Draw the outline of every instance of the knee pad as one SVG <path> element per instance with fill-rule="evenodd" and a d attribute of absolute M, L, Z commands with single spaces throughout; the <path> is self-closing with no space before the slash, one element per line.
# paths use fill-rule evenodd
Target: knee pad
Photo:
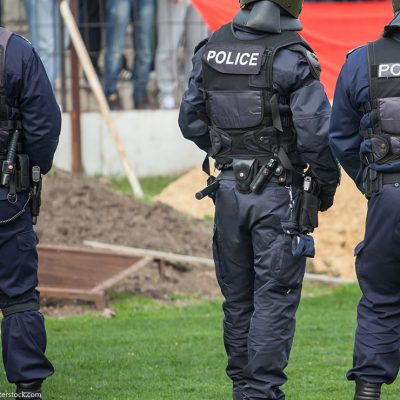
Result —
<path fill-rule="evenodd" d="M 4 318 L 11 315 L 24 312 L 31 311 L 39 311 L 40 307 L 39 292 L 35 291 L 31 291 L 22 295 L 22 296 L 4 299 L 3 299 L 6 305 L 1 310 Z"/>

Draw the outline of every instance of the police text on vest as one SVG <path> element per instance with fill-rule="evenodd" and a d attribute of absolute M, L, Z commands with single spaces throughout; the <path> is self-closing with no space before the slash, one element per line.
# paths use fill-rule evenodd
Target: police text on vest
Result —
<path fill-rule="evenodd" d="M 385 64 L 380 64 L 378 67 L 378 78 L 394 78 L 399 77 L 400 79 L 400 63 L 389 63 Z"/>
<path fill-rule="evenodd" d="M 242 53 L 241 52 L 223 51 L 218 52 L 214 50 L 210 50 L 207 55 L 207 61 L 209 62 L 214 61 L 218 64 L 234 65 L 238 65 L 247 66 L 245 65 L 253 66 L 257 66 L 259 61 L 260 53 L 250 53 L 246 52 Z"/>

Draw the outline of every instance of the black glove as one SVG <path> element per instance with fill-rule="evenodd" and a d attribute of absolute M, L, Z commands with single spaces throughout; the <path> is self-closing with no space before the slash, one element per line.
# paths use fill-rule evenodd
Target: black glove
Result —
<path fill-rule="evenodd" d="M 323 212 L 329 210 L 327 209 L 331 208 L 334 202 L 334 195 L 320 194 L 319 198 L 320 200 L 320 202 L 319 211 Z"/>
<path fill-rule="evenodd" d="M 337 186 L 329 186 L 325 185 L 325 186 L 320 185 L 319 197 L 320 201 L 319 211 L 323 212 L 328 210 L 332 206 L 334 202 L 334 198 Z"/>

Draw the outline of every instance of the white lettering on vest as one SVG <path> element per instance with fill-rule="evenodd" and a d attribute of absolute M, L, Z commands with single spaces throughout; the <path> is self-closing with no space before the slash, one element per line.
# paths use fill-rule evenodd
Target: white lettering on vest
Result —
<path fill-rule="evenodd" d="M 221 64 L 225 63 L 225 61 L 227 57 L 227 53 L 223 51 L 219 51 L 221 52 L 218 52 L 216 57 L 215 60 L 217 64 Z"/>
<path fill-rule="evenodd" d="M 234 65 L 234 63 L 231 59 L 232 55 L 232 52 L 229 52 L 228 55 L 226 62 L 227 65 Z"/>
<path fill-rule="evenodd" d="M 220 65 L 235 66 L 242 67 L 246 66 L 251 67 L 256 67 L 260 65 L 261 52 L 240 52 L 233 50 L 229 51 L 221 50 L 209 50 L 206 54 L 206 58 L 207 62 L 216 64 Z"/>
<path fill-rule="evenodd" d="M 249 64 L 251 66 L 257 66 L 258 64 L 258 58 L 260 54 L 261 53 L 252 53 Z"/>
<path fill-rule="evenodd" d="M 393 64 L 390 69 L 392 75 L 395 76 L 400 76 L 400 64 Z"/>
<path fill-rule="evenodd" d="M 386 64 L 380 64 L 378 67 L 378 78 L 393 78 L 400 77 L 400 63 L 388 63 Z"/>
<path fill-rule="evenodd" d="M 216 55 L 216 51 L 210 50 L 208 53 L 207 58 L 208 63 L 210 60 L 214 59 Z"/>
<path fill-rule="evenodd" d="M 248 53 L 243 53 L 240 58 L 240 64 L 243 65 L 248 65 L 250 60 L 250 54 Z M 247 60 L 244 59 L 247 58 Z"/>

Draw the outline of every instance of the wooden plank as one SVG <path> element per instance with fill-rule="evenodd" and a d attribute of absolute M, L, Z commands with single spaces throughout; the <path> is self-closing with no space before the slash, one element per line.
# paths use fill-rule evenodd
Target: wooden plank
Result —
<path fill-rule="evenodd" d="M 107 251 L 96 251 L 92 249 L 78 248 L 68 248 L 64 246 L 39 246 L 39 257 L 40 261 L 39 278 L 41 285 L 46 286 L 82 289 L 90 289 L 113 276 L 118 274 L 131 266 L 141 259 L 141 257 L 126 255 L 120 255 Z"/>
<path fill-rule="evenodd" d="M 106 306 L 105 296 L 104 292 L 98 291 L 98 292 L 82 290 L 74 289 L 69 289 L 43 286 L 39 286 L 38 290 L 39 290 L 43 298 L 61 299 L 70 300 L 79 300 L 91 302 L 95 303 L 98 309 L 104 309 Z"/>
<path fill-rule="evenodd" d="M 166 252 L 144 249 L 115 245 L 107 244 L 99 242 L 89 241 L 85 241 L 84 244 L 91 247 L 95 249 L 113 251 L 119 254 L 123 254 L 130 255 L 146 257 L 152 257 L 156 259 L 168 261 L 174 263 L 186 263 L 192 265 L 202 265 L 207 267 L 214 268 L 214 261 L 210 259 L 202 257 L 190 256 Z"/>
<path fill-rule="evenodd" d="M 93 292 L 104 291 L 114 286 L 118 283 L 137 272 L 142 269 L 147 267 L 151 265 L 154 261 L 152 257 L 145 257 L 131 266 L 130 268 L 124 270 L 118 274 L 107 280 L 101 283 L 90 291 Z"/>
<path fill-rule="evenodd" d="M 201 265 L 210 268 L 214 268 L 214 261 L 210 259 L 199 257 L 182 255 L 166 252 L 157 251 L 116 245 L 107 244 L 93 241 L 84 241 L 84 244 L 95 249 L 114 251 L 119 254 L 127 254 L 139 256 L 149 256 L 156 259 L 179 263 L 186 263 L 192 265 Z M 354 281 L 342 278 L 319 274 L 305 273 L 305 280 L 315 282 L 319 282 L 329 284 L 346 284 L 353 283 Z"/>

